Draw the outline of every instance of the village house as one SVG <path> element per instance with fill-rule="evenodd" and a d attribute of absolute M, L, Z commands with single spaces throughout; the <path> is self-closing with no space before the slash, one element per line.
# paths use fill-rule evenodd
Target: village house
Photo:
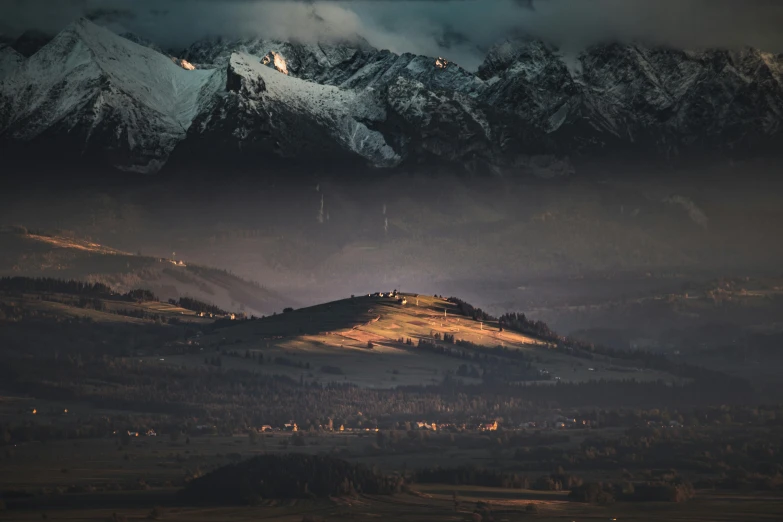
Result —
<path fill-rule="evenodd" d="M 498 423 L 497 420 L 496 420 L 491 423 L 485 423 L 480 425 L 479 427 L 479 431 L 497 431 L 498 427 Z"/>

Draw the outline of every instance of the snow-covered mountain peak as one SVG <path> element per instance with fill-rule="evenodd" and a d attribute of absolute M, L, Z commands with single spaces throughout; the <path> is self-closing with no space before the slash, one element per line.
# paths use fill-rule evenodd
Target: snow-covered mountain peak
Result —
<path fill-rule="evenodd" d="M 312 157 L 322 164 L 363 163 L 378 167 L 445 164 L 475 171 L 501 172 L 523 168 L 534 157 L 574 160 L 609 155 L 653 159 L 672 159 L 695 154 L 773 153 L 783 148 L 783 57 L 754 49 L 689 51 L 638 44 L 604 43 L 570 55 L 538 40 L 510 39 L 492 48 L 476 74 L 444 58 L 377 50 L 363 43 L 304 43 L 262 39 L 211 39 L 198 42 L 175 58 L 159 53 L 150 43 L 121 37 L 87 20 L 78 20 L 25 61 L 9 49 L 0 47 L 0 146 L 6 156 L 45 147 L 69 158 L 96 158 L 122 170 L 151 173 L 161 169 L 176 147 L 175 158 L 199 158 L 207 151 L 224 162 L 241 164 L 246 158 L 289 161 Z"/>
<path fill-rule="evenodd" d="M 78 139 L 78 147 L 69 146 L 68 154 L 98 154 L 94 147 L 116 150 L 119 160 L 115 164 L 119 169 L 142 172 L 154 172 L 160 168 L 175 145 L 184 135 L 198 109 L 201 92 L 210 82 L 212 71 L 186 71 L 164 55 L 121 37 L 85 19 L 72 24 L 26 61 L 2 85 L 0 96 L 4 106 L 0 116 L 0 128 L 15 139 L 31 141 L 57 129 L 68 132 L 73 139 Z"/>
<path fill-rule="evenodd" d="M 176 64 L 168 57 L 152 49 L 116 35 L 110 31 L 82 18 L 72 26 L 72 30 L 89 50 L 94 60 L 101 69 L 113 82 L 116 87 L 155 110 L 173 117 L 186 129 L 193 115 L 187 108 L 194 103 L 200 89 L 207 81 L 212 72 L 200 70 L 188 70 Z"/>
<path fill-rule="evenodd" d="M 478 69 L 478 76 L 484 80 L 488 80 L 503 73 L 511 67 L 515 65 L 521 69 L 528 68 L 532 70 L 537 68 L 539 69 L 557 59 L 558 55 L 557 49 L 541 41 L 526 38 L 506 40 L 492 47 Z"/>
<path fill-rule="evenodd" d="M 371 93 L 342 89 L 334 86 L 318 84 L 290 76 L 259 61 L 257 57 L 242 53 L 232 53 L 228 67 L 228 87 L 250 101 L 245 110 L 261 114 L 268 121 L 280 120 L 284 122 L 291 120 L 307 121 L 332 138 L 349 153 L 359 155 L 375 166 L 394 166 L 402 159 L 386 142 L 383 134 L 368 127 L 369 122 L 382 122 L 386 116 L 385 110 L 380 100 Z M 253 129 L 242 129 L 243 133 L 251 133 Z"/>

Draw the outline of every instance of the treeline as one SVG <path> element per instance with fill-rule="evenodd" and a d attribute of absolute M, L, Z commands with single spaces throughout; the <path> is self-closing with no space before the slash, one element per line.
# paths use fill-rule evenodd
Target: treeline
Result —
<path fill-rule="evenodd" d="M 507 385 L 495 379 L 486 379 L 479 385 L 466 385 L 453 379 L 438 386 L 402 386 L 395 389 L 364 389 L 347 386 L 337 387 L 315 383 L 315 377 L 307 377 L 306 381 L 257 374 L 252 372 L 216 369 L 208 363 L 191 369 L 141 363 L 128 360 L 104 360 L 97 349 L 94 357 L 70 360 L 41 358 L 13 362 L 16 375 L 9 375 L 0 381 L 5 392 L 28 393 L 44 398 L 56 398 L 70 392 L 77 399 L 116 409 L 130 409 L 138 411 L 173 411 L 193 407 L 234 429 L 269 423 L 281 424 L 295 418 L 303 428 L 324 423 L 327 417 L 348 425 L 360 424 L 375 427 L 384 419 L 394 415 L 397 419 L 429 417 L 445 422 L 463 422 L 492 413 L 493 417 L 525 420 L 532 408 L 553 408 L 684 407 L 721 404 L 759 404 L 759 398 L 717 382 L 707 390 L 695 385 L 673 386 L 661 382 L 601 381 L 580 384 L 532 385 Z M 96 378 L 106 384 L 98 387 L 80 387 L 76 383 Z M 132 349 L 127 340 L 118 339 L 118 351 L 123 344 Z M 52 394 L 45 393 L 44 383 L 50 383 Z"/>
<path fill-rule="evenodd" d="M 17 294 L 45 292 L 66 294 L 83 296 L 106 297 L 116 294 L 109 286 L 101 283 L 89 283 L 80 281 L 49 278 L 7 277 L 2 277 L 0 280 L 0 291 Z"/>
<path fill-rule="evenodd" d="M 26 293 L 57 293 L 77 296 L 135 301 L 158 301 L 157 296 L 149 290 L 143 289 L 134 289 L 124 294 L 120 294 L 107 285 L 98 282 L 92 283 L 80 281 L 51 278 L 7 277 L 1 277 L 0 282 L 0 291 L 12 294 L 20 295 Z"/>
<path fill-rule="evenodd" d="M 148 301 L 159 301 L 158 297 L 154 293 L 149 290 L 143 289 L 134 289 L 123 295 L 126 298 L 131 301 L 141 302 Z"/>
<path fill-rule="evenodd" d="M 609 482 L 585 482 L 581 477 L 568 473 L 559 468 L 556 472 L 531 480 L 526 476 L 494 469 L 484 469 L 469 465 L 452 468 L 443 468 L 439 467 L 415 470 L 408 479 L 416 483 L 429 483 L 517 489 L 527 489 L 543 491 L 570 491 L 569 498 L 574 501 L 605 505 L 613 503 L 617 500 L 648 502 L 682 502 L 694 497 L 694 487 L 689 483 L 684 481 L 675 473 L 668 473 L 649 481 L 636 482 L 627 480 L 617 484 Z"/>
<path fill-rule="evenodd" d="M 57 388 L 51 399 L 70 392 L 81 400 L 137 411 L 170 411 L 195 405 L 201 412 L 237 429 L 268 423 L 282 424 L 295 417 L 303 427 L 322 424 L 327 417 L 348 425 L 360 421 L 370 427 L 378 426 L 379 420 L 390 416 L 437 419 L 442 422 L 463 422 L 488 415 L 508 419 L 527 420 L 531 408 L 678 408 L 726 404 L 760 404 L 764 401 L 748 387 L 735 387 L 723 380 L 675 385 L 664 382 L 598 381 L 578 384 L 574 383 L 511 385 L 493 377 L 475 385 L 464 384 L 453 378 L 437 386 L 403 386 L 393 389 L 369 389 L 327 386 L 316 383 L 317 377 L 302 374 L 305 379 L 295 380 L 243 371 L 216 369 L 209 363 L 191 369 L 104 358 L 106 348 L 100 336 L 92 349 L 88 344 L 61 354 L 59 359 L 41 354 L 30 360 L 14 360 L 12 367 L 18 375 L 0 379 L 4 391 L 29 393 L 43 397 L 42 393 L 29 390 L 48 384 Z M 131 351 L 152 341 L 141 337 L 135 340 L 122 330 L 107 344 L 118 352 Z M 77 383 L 96 378 L 103 384 L 97 387 L 81 387 Z M 84 328 L 75 322 L 61 332 L 67 335 Z M 63 360 L 63 354 L 78 352 L 81 356 Z M 610 421 L 609 415 L 601 415 L 599 425 Z M 27 341 L 20 337 L 18 348 L 24 350 Z M 269 363 L 286 364 L 273 358 Z M 16 389 L 24 383 L 26 389 Z M 364 412 L 360 419 L 356 411 Z"/>
<path fill-rule="evenodd" d="M 423 338 L 418 341 L 417 348 L 435 354 L 468 361 L 480 367 L 478 368 L 472 365 L 462 364 L 457 372 L 457 376 L 464 377 L 478 377 L 505 382 L 546 380 L 551 377 L 547 373 L 539 371 L 533 367 L 530 357 L 519 350 L 511 350 L 498 346 L 491 351 L 485 349 L 468 341 L 458 340 L 454 341 L 452 335 L 444 334 L 445 338 L 458 346 L 471 348 L 473 351 L 444 346 Z M 509 362 L 506 358 L 515 359 L 515 362 Z M 435 339 L 439 338 L 441 334 L 435 334 Z"/>
<path fill-rule="evenodd" d="M 603 379 L 579 383 L 559 381 L 554 385 L 549 384 L 525 383 L 517 384 L 500 379 L 486 379 L 480 384 L 468 384 L 446 379 L 438 385 L 399 387 L 413 393 L 450 394 L 459 393 L 471 396 L 493 396 L 516 397 L 534 404 L 573 408 L 596 406 L 615 408 L 635 408 L 699 406 L 722 404 L 762 403 L 763 399 L 747 381 L 726 376 L 722 374 L 715 374 L 712 378 L 678 384 L 665 381 L 609 380 Z"/>
<path fill-rule="evenodd" d="M 439 467 L 415 470 L 409 478 L 412 482 L 425 484 L 434 483 L 441 484 L 462 485 L 522 489 L 530 489 L 530 483 L 529 478 L 513 473 L 509 473 L 494 469 L 485 469 L 467 465 L 453 468 L 443 468 Z"/>
<path fill-rule="evenodd" d="M 442 345 L 437 343 L 433 340 L 429 340 L 425 338 L 419 338 L 417 344 L 417 348 L 432 353 L 469 361 L 476 363 L 509 364 L 504 359 L 512 359 L 524 363 L 528 365 L 534 361 L 534 358 L 519 349 L 510 349 L 506 347 L 497 346 L 491 349 L 476 344 L 466 340 L 458 339 L 454 340 L 454 335 L 444 334 L 445 342 L 452 344 L 465 349 L 460 349 Z M 435 333 L 433 338 L 437 341 L 441 334 Z"/>
<path fill-rule="evenodd" d="M 40 296 L 41 301 L 58 303 L 85 309 L 95 310 L 104 313 L 153 321 L 158 324 L 182 324 L 181 319 L 139 308 L 113 308 L 107 306 L 107 299 L 96 297 L 80 296 L 75 301 L 73 297 L 62 297 L 62 294 L 50 294 Z M 32 309 L 14 304 L 0 303 L 0 321 L 5 320 L 17 321 L 28 319 L 46 319 L 56 321 L 68 320 L 59 313 Z M 125 299 L 119 302 L 127 302 Z M 110 299 L 116 302 L 118 300 Z M 84 318 L 89 321 L 89 318 Z"/>
<path fill-rule="evenodd" d="M 237 505 L 256 504 L 262 499 L 321 498 L 360 494 L 392 494 L 400 492 L 404 481 L 399 477 L 387 477 L 363 465 L 350 463 L 330 456 L 295 454 L 265 454 L 241 462 L 225 466 L 192 481 L 183 492 L 183 496 L 190 502 Z"/>
<path fill-rule="evenodd" d="M 542 340 L 550 342 L 561 342 L 564 340 L 548 327 L 548 325 L 542 321 L 536 321 L 528 319 L 525 314 L 515 313 L 508 313 L 501 316 L 498 321 L 501 328 L 504 328 L 535 337 Z"/>
<path fill-rule="evenodd" d="M 473 318 L 474 320 L 483 321 L 492 321 L 497 319 L 495 318 L 480 308 L 478 308 L 456 297 L 450 297 L 446 300 L 456 305 L 461 315 Z"/>
<path fill-rule="evenodd" d="M 169 303 L 176 306 L 199 313 L 218 315 L 228 315 L 229 313 L 215 305 L 206 303 L 191 297 L 181 297 L 178 299 L 169 299 Z"/>
<path fill-rule="evenodd" d="M 677 482 L 665 482 L 661 481 L 640 483 L 626 482 L 622 484 L 595 482 L 589 482 L 573 488 L 569 494 L 569 499 L 580 502 L 603 505 L 613 504 L 615 500 L 645 502 L 683 502 L 695 497 L 695 490 L 691 483 L 677 479 Z"/>

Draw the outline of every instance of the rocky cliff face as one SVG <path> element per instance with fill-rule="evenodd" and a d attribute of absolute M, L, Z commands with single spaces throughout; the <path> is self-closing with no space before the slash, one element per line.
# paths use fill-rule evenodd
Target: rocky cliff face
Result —
<path fill-rule="evenodd" d="M 218 144 L 224 160 L 242 160 L 242 156 L 257 158 L 267 158 L 271 161 L 294 161 L 307 158 L 322 158 L 343 162 L 358 157 L 375 167 L 390 167 L 397 165 L 401 158 L 387 143 L 382 134 L 372 129 L 372 125 L 386 120 L 386 113 L 380 100 L 370 92 L 346 90 L 310 82 L 284 74 L 272 67 L 266 66 L 254 57 L 243 53 L 232 53 L 224 69 L 216 69 L 224 79 L 225 88 L 214 90 L 207 104 L 196 118 L 188 134 L 187 140 L 205 144 Z"/>
<path fill-rule="evenodd" d="M 21 65 L 24 60 L 24 56 L 23 56 L 8 45 L 0 44 L 0 81 L 9 76 Z"/>
<path fill-rule="evenodd" d="M 571 172 L 570 162 L 601 155 L 631 154 L 640 159 L 671 159 L 703 153 L 733 155 L 775 152 L 781 144 L 783 111 L 783 58 L 753 49 L 694 51 L 617 44 L 598 45 L 575 56 L 565 56 L 551 45 L 529 40 L 506 41 L 493 48 L 475 74 L 445 59 L 379 51 L 362 41 L 331 44 L 303 44 L 260 39 L 238 40 L 211 39 L 198 42 L 173 60 L 148 45 L 140 45 L 81 19 L 27 59 L 7 48 L 0 50 L 0 147 L 18 154 L 35 154 L 43 148 L 54 156 L 76 160 L 88 158 L 130 172 L 157 173 L 173 157 L 201 161 L 213 155 L 240 164 L 247 161 L 344 163 L 381 168 L 427 164 L 493 172 L 530 171 L 544 175 L 551 164 L 556 173 Z"/>

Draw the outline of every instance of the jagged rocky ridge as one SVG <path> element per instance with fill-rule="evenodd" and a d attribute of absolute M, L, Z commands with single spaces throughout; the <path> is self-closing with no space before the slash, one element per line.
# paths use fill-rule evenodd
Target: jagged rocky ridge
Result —
<path fill-rule="evenodd" d="M 779 151 L 783 110 L 783 58 L 753 49 L 694 51 L 616 44 L 597 45 L 572 58 L 539 41 L 511 40 L 494 47 L 475 74 L 444 60 L 374 49 L 366 43 L 304 44 L 261 39 L 239 40 L 209 39 L 196 43 L 174 60 L 139 39 L 129 40 L 81 19 L 27 59 L 7 47 L 0 50 L 0 148 L 21 158 L 34 157 L 44 146 L 49 157 L 95 162 L 127 171 L 153 173 L 167 165 L 252 163 L 254 168 L 307 161 L 335 165 L 367 165 L 378 168 L 418 165 L 449 165 L 473 171 L 529 171 L 545 174 L 570 172 L 572 163 L 598 156 L 626 155 L 646 159 L 672 159 L 707 153 L 733 155 Z M 196 70 L 185 70 L 179 58 L 193 64 Z"/>

